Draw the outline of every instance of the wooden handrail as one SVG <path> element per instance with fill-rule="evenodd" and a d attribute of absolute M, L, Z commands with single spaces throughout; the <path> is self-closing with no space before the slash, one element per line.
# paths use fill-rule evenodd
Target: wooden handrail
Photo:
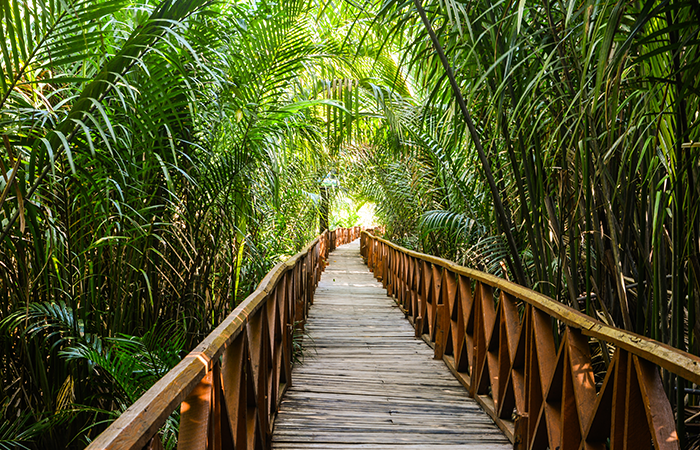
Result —
<path fill-rule="evenodd" d="M 255 291 L 249 296 L 211 333 L 180 362 L 130 407 L 88 446 L 87 450 L 110 449 L 161 449 L 162 444 L 157 433 L 170 414 L 181 405 L 181 416 L 178 449 L 202 449 L 227 447 L 239 449 L 270 448 L 273 421 L 283 392 L 291 385 L 292 353 L 292 335 L 295 327 L 303 326 L 313 295 L 331 248 L 359 237 L 360 227 L 323 233 L 301 251 L 287 260 L 276 265 L 262 280 Z"/>
<path fill-rule="evenodd" d="M 495 276 L 461 266 L 451 261 L 409 250 L 363 231 L 361 238 L 361 251 L 369 267 L 396 300 L 413 324 L 417 334 L 434 347 L 436 359 L 443 359 L 453 373 L 492 417 L 518 449 L 554 448 L 567 449 L 592 448 L 608 448 L 651 449 L 679 449 L 672 409 L 662 387 L 658 366 L 700 385 L 700 358 L 645 337 L 609 326 L 539 293 Z M 599 391 L 596 387 L 588 337 L 613 345 L 616 350 Z M 561 340 L 556 345 L 554 329 Z M 494 290 L 500 291 L 494 300 Z"/>
<path fill-rule="evenodd" d="M 329 241 L 331 244 L 330 251 L 333 251 L 337 246 L 344 245 L 355 240 L 359 237 L 363 227 L 357 226 L 352 228 L 340 228 L 329 232 L 330 239 Z"/>

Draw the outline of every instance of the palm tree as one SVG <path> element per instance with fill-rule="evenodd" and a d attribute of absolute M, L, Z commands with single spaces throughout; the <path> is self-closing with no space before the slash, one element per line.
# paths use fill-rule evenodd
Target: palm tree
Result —
<path fill-rule="evenodd" d="M 0 435 L 19 444 L 47 448 L 81 447 L 176 361 L 175 357 L 144 367 L 145 360 L 158 360 L 152 347 L 133 347 L 147 337 L 174 329 L 183 336 L 169 354 L 191 348 L 237 304 L 277 260 L 304 245 L 314 233 L 316 172 L 326 157 L 312 147 L 321 140 L 321 112 L 339 103 L 318 98 L 316 73 L 334 51 L 317 39 L 306 2 L 242 3 L 181 0 L 163 2 L 112 0 L 93 2 L 12 1 L 0 9 L 2 36 L 1 132 L 6 153 L 1 159 L 5 177 L 0 183 L 2 318 L 2 413 L 8 417 L 21 416 Z"/>
<path fill-rule="evenodd" d="M 450 256 L 476 248 L 507 262 L 522 259 L 535 288 L 611 324 L 642 333 L 678 347 L 696 352 L 698 267 L 697 201 L 697 156 L 682 144 L 697 139 L 699 86 L 697 37 L 700 10 L 688 2 L 648 2 L 642 5 L 614 2 L 474 3 L 385 1 L 379 6 L 383 22 L 395 32 L 388 40 L 408 63 L 405 68 L 417 85 L 414 90 L 429 93 L 421 120 L 415 131 L 433 138 L 418 145 L 435 156 L 432 163 L 409 170 L 416 174 L 397 187 L 378 188 L 377 202 L 389 200 L 412 183 L 413 196 L 437 191 L 438 201 L 422 208 L 422 221 L 403 233 L 431 236 L 424 249 Z M 465 218 L 476 219 L 473 211 L 488 211 L 480 221 L 494 246 L 478 247 L 464 229 Z M 482 190 L 472 180 L 487 180 L 490 170 L 495 179 L 475 204 L 454 203 L 454 190 Z M 457 100 L 461 95 L 475 124 L 468 135 Z M 447 145 L 435 145 L 447 131 L 454 139 L 456 156 L 443 157 Z M 500 217 L 504 213 L 513 225 L 515 252 Z M 456 164 L 458 176 L 439 170 L 439 160 Z M 433 132 L 431 114 L 443 119 L 441 133 Z M 474 162 L 481 140 L 486 157 Z M 509 275 L 518 279 L 514 264 L 506 263 Z M 398 146 L 405 148 L 418 140 L 403 139 Z M 683 402 L 683 388 L 679 380 L 677 402 Z M 395 223 L 401 218 L 387 211 Z M 411 160 L 402 166 L 416 167 Z M 503 212 L 496 206 L 502 198 Z"/>
<path fill-rule="evenodd" d="M 301 248 L 315 233 L 321 198 L 318 181 L 331 172 L 341 181 L 335 193 L 374 203 L 391 236 L 403 244 L 519 281 L 600 319 L 694 352 L 698 352 L 700 273 L 698 155 L 686 143 L 697 139 L 700 118 L 697 35 L 700 12 L 691 2 L 648 2 L 642 5 L 603 1 L 526 3 L 430 1 L 315 4 L 300 0 L 245 2 L 194 0 L 99 0 L 95 1 L 9 0 L 0 7 L 0 130 L 3 152 L 0 158 L 0 301 L 3 359 L 1 413 L 12 420 L 0 432 L 0 440 L 38 447 L 80 447 L 177 358 L 156 356 L 148 338 L 174 329 L 183 337 L 169 354 L 190 348 L 244 298 L 274 263 Z M 134 385 L 106 386 L 136 373 L 149 372 Z M 683 381 L 666 380 L 670 392 L 676 383 L 678 405 L 683 403 Z M 163 361 L 145 368 L 144 359 Z"/>

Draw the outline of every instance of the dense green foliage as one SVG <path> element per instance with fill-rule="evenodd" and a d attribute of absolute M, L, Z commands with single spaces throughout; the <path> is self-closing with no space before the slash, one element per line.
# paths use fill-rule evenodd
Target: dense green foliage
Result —
<path fill-rule="evenodd" d="M 0 289 L 2 364 L 0 393 L 0 447 L 80 448 L 178 361 L 180 357 L 222 320 L 276 262 L 300 249 L 317 234 L 318 179 L 332 169 L 326 139 L 326 116 L 343 102 L 329 100 L 325 86 L 349 70 L 341 47 L 313 20 L 315 11 L 308 2 L 219 2 L 184 0 L 17 1 L 0 4 L 2 58 L 0 78 L 0 134 L 2 138 Z M 174 445 L 175 415 L 164 439 Z"/>
<path fill-rule="evenodd" d="M 369 151 L 353 153 L 362 160 L 358 183 L 377 204 L 394 237 L 415 246 L 496 273 L 514 277 L 514 267 L 523 264 L 526 284 L 617 326 L 637 331 L 681 347 L 697 345 L 692 333 L 683 341 L 682 316 L 690 316 L 691 330 L 700 326 L 695 310 L 700 279 L 698 275 L 700 188 L 697 182 L 700 166 L 698 151 L 681 145 L 699 137 L 700 56 L 697 39 L 700 28 L 700 8 L 692 2 L 649 2 L 642 4 L 573 1 L 537 4 L 497 2 L 431 3 L 425 6 L 476 125 L 477 134 L 486 151 L 497 188 L 493 193 L 484 179 L 485 168 L 474 150 L 474 136 L 467 130 L 446 75 L 413 2 L 388 2 L 382 6 L 383 21 L 394 25 L 392 41 L 399 46 L 416 100 L 395 106 L 398 125 L 379 132 Z M 510 252 L 493 206 L 495 197 L 501 199 L 517 243 L 517 255 Z"/>
<path fill-rule="evenodd" d="M 643 334 L 696 354 L 699 350 L 700 316 L 700 152 L 682 144 L 700 140 L 700 5 L 693 1 L 614 2 L 605 0 L 545 2 L 447 2 L 387 1 L 382 5 L 380 21 L 393 27 L 390 39 L 403 57 L 416 100 L 395 108 L 399 127 L 386 128 L 366 151 L 354 154 L 363 160 L 357 182 L 367 197 L 374 200 L 392 238 L 422 250 L 519 281 L 610 324 Z M 446 70 L 417 11 L 424 7 L 475 125 L 474 133 L 468 130 Z M 695 401 L 683 394 L 683 383 L 679 380 L 677 402 Z M 478 158 L 477 140 L 483 144 L 486 162 Z M 495 176 L 493 189 L 487 182 L 489 171 Z M 670 394 L 674 380 L 665 377 Z M 503 203 L 503 216 L 493 205 Z M 513 235 L 514 247 L 508 243 L 508 234 Z"/>
<path fill-rule="evenodd" d="M 0 171 L 0 336 L 2 373 L 0 379 L 0 447 L 81 448 L 221 320 L 282 256 L 292 254 L 316 234 L 323 178 L 338 179 L 330 200 L 346 211 L 331 218 L 332 225 L 353 225 L 358 213 L 344 198 L 374 203 L 390 237 L 403 244 L 522 282 L 604 321 L 698 353 L 700 326 L 700 160 L 698 149 L 681 145 L 699 139 L 700 83 L 700 6 L 694 1 L 610 2 L 606 0 L 525 2 L 480 1 L 344 2 L 196 0 L 10 0 L 0 3 Z M 418 10 L 424 7 L 476 127 L 470 132 Z M 170 446 L 175 445 L 176 413 L 163 432 Z"/>

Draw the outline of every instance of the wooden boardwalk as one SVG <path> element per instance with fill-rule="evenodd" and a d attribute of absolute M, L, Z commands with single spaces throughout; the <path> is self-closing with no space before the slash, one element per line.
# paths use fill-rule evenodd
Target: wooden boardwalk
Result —
<path fill-rule="evenodd" d="M 414 337 L 414 331 L 398 307 L 364 265 L 359 253 L 359 240 L 334 250 L 317 290 L 306 327 L 304 363 L 293 368 L 293 385 L 285 395 L 275 422 L 273 449 L 437 449 L 505 450 L 513 447 L 490 419 L 468 395 L 460 383 L 456 381 L 442 361 L 433 359 L 433 350 L 421 340 Z"/>

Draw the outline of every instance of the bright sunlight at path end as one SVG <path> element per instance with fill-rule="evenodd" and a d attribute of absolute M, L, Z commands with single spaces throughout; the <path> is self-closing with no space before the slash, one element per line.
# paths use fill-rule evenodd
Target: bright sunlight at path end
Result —
<path fill-rule="evenodd" d="M 273 449 L 438 449 L 505 450 L 513 447 L 455 378 L 442 361 L 433 359 L 433 350 L 421 340 L 414 337 L 414 331 L 394 301 L 373 277 L 361 260 L 358 240 L 333 251 L 314 298 L 306 327 L 308 334 L 304 339 L 305 353 L 303 364 L 295 367 L 292 378 L 294 384 L 285 395 L 275 422 Z"/>

